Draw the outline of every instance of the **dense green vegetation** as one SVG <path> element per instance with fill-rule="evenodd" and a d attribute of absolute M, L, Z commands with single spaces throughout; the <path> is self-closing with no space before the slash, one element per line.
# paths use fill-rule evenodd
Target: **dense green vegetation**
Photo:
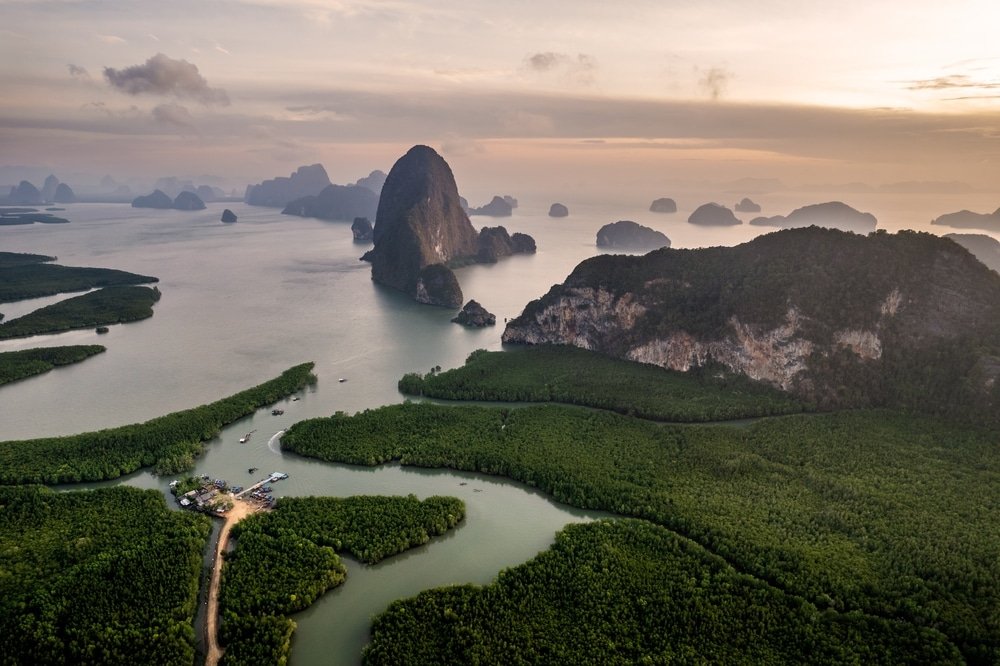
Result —
<path fill-rule="evenodd" d="M 41 487 L 0 487 L 0 664 L 163 664 L 191 666 L 195 656 L 194 618 L 203 554 L 210 531 L 210 520 L 200 515 L 169 511 L 160 492 L 123 487 L 60 494 Z"/>
<path fill-rule="evenodd" d="M 274 511 L 250 516 L 234 526 L 232 534 L 236 537 L 236 548 L 226 555 L 220 597 L 223 622 L 221 637 L 226 649 L 223 659 L 224 664 L 285 664 L 295 623 L 283 616 L 305 609 L 327 590 L 343 582 L 347 572 L 336 552 L 348 551 L 362 561 L 372 563 L 421 544 L 455 526 L 464 516 L 464 504 L 454 497 L 431 497 L 422 501 L 411 495 L 406 497 L 366 496 L 343 498 L 322 497 L 280 498 Z"/>
<path fill-rule="evenodd" d="M 557 402 L 591 406 L 658 420 L 681 422 L 724 420 L 798 412 L 805 406 L 783 392 L 721 369 L 704 368 L 688 373 L 675 372 L 655 366 L 617 359 L 574 347 L 545 345 L 514 352 L 492 352 L 477 350 L 468 357 L 464 366 L 441 373 L 407 374 L 399 381 L 399 390 L 406 394 L 454 400 Z"/>
<path fill-rule="evenodd" d="M 484 587 L 464 586 L 435 589 L 393 604 L 374 620 L 371 643 L 365 648 L 364 661 L 367 665 L 448 664 L 636 664 L 651 663 L 850 664 L 962 664 L 962 657 L 940 632 L 858 614 L 820 612 L 811 604 L 734 570 L 722 559 L 663 528 L 641 520 L 625 519 L 568 526 L 558 534 L 554 546 L 526 564 L 501 572 L 495 583 Z"/>
<path fill-rule="evenodd" d="M 283 448 L 327 460 L 372 465 L 398 458 L 403 464 L 461 469 L 502 475 L 531 484 L 570 504 L 648 519 L 690 538 L 745 572 L 825 609 L 862 612 L 942 630 L 972 664 L 1000 662 L 1000 531 L 1000 459 L 995 432 L 881 410 L 767 419 L 742 429 L 719 426 L 661 426 L 614 414 L 553 405 L 512 409 L 405 404 L 295 424 L 282 438 Z"/>
<path fill-rule="evenodd" d="M 159 469 L 175 472 L 201 452 L 203 442 L 216 436 L 223 426 L 293 393 L 316 380 L 311 372 L 313 364 L 307 363 L 290 368 L 274 379 L 213 403 L 159 417 L 146 422 L 71 436 L 0 442 L 0 483 L 62 483 L 113 479 L 143 467 L 154 465 Z"/>
<path fill-rule="evenodd" d="M 69 223 L 68 219 L 56 216 L 50 213 L 34 212 L 25 212 L 13 213 L 0 211 L 0 226 L 19 225 L 26 225 L 36 223 L 50 224 L 55 223 Z"/>
<path fill-rule="evenodd" d="M 38 348 L 18 351 L 0 352 L 0 385 L 12 382 L 46 372 L 56 367 L 80 362 L 92 356 L 106 351 L 105 347 L 98 345 L 80 345 L 45 348 Z"/>
<path fill-rule="evenodd" d="M 62 266 L 49 263 L 56 258 L 42 255 L 0 252 L 0 303 L 52 295 L 65 292 L 84 291 L 95 288 L 122 285 L 132 285 L 158 282 L 157 278 L 112 269 Z"/>
<path fill-rule="evenodd" d="M 0 339 L 4 339 L 61 332 L 68 330 L 141 320 L 153 316 L 152 306 L 161 298 L 158 288 L 131 286 L 115 286 L 105 288 L 58 302 L 0 324 Z"/>

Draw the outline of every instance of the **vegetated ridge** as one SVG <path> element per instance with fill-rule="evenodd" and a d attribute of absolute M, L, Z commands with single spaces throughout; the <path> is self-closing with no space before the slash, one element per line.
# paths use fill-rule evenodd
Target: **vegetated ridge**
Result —
<path fill-rule="evenodd" d="M 1000 291 L 1000 277 L 954 242 L 921 232 L 877 233 L 865 236 L 814 227 L 770 233 L 738 246 L 687 250 L 661 249 L 642 256 L 599 256 L 580 263 L 565 281 L 531 304 L 505 328 L 503 342 L 568 344 L 619 357 L 684 371 L 712 362 L 783 389 L 822 407 L 901 406 L 980 420 L 1000 416 Z"/>

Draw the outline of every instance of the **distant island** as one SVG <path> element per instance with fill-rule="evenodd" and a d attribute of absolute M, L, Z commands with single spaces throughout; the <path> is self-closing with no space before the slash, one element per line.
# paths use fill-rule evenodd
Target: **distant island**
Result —
<path fill-rule="evenodd" d="M 761 212 L 761 206 L 750 199 L 746 197 L 736 204 L 734 208 L 736 212 L 752 213 Z"/>
<path fill-rule="evenodd" d="M 569 211 L 567 207 L 563 204 L 559 203 L 553 203 L 550 208 L 548 213 L 549 217 L 560 218 L 569 216 Z"/>
<path fill-rule="evenodd" d="M 190 211 L 202 210 L 206 208 L 205 204 L 195 192 L 187 191 L 180 192 L 175 199 L 171 199 L 166 193 L 158 189 L 148 195 L 136 197 L 130 205 L 134 208 L 171 209 Z"/>
<path fill-rule="evenodd" d="M 877 219 L 870 213 L 861 212 L 842 202 L 836 201 L 819 204 L 808 205 L 794 210 L 786 216 L 778 215 L 770 217 L 758 217 L 751 220 L 750 225 L 771 226 L 787 229 L 814 226 L 822 227 L 863 234 L 871 233 L 877 228 Z"/>
<path fill-rule="evenodd" d="M 967 210 L 963 210 L 956 212 L 942 215 L 932 220 L 931 224 L 938 225 L 949 226 L 955 228 L 970 228 L 994 231 L 1000 231 L 1000 208 L 992 213 L 978 213 Z"/>
<path fill-rule="evenodd" d="M 248 185 L 244 200 L 250 205 L 283 208 L 293 201 L 302 197 L 318 195 L 323 189 L 332 184 L 323 166 L 319 163 L 300 167 L 288 177 L 278 177 L 270 180 L 266 180 L 256 185 Z"/>
<path fill-rule="evenodd" d="M 663 233 L 631 221 L 624 220 L 605 225 L 597 232 L 596 241 L 597 246 L 603 248 L 635 250 L 649 250 L 670 247 L 670 239 Z"/>
<path fill-rule="evenodd" d="M 677 210 L 676 202 L 671 198 L 658 198 L 652 202 L 649 208 L 650 212 L 663 213 L 675 213 Z"/>
<path fill-rule="evenodd" d="M 506 197 L 494 196 L 490 202 L 480 207 L 469 209 L 468 214 L 471 215 L 501 217 L 508 217 L 512 215 L 513 208 L 510 197 Z"/>
<path fill-rule="evenodd" d="M 698 207 L 689 217 L 688 222 L 692 224 L 704 226 L 729 226 L 742 224 L 741 220 L 738 219 L 729 208 L 713 202 L 704 204 Z"/>
<path fill-rule="evenodd" d="M 374 218 L 377 212 L 379 197 L 370 188 L 357 185 L 344 186 L 331 184 L 324 188 L 318 195 L 302 197 L 288 203 L 282 211 L 282 214 L 331 220 L 352 220 L 357 217 Z"/>

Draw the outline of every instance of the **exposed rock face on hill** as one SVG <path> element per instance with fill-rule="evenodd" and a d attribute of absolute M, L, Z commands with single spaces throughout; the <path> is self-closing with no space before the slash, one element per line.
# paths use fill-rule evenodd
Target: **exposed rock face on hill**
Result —
<path fill-rule="evenodd" d="M 801 207 L 793 211 L 786 216 L 760 217 L 751 220 L 751 224 L 755 225 L 774 226 L 787 229 L 814 226 L 836 229 L 862 234 L 866 234 L 875 231 L 877 223 L 875 216 L 869 213 L 861 212 L 842 202 L 829 202 Z"/>
<path fill-rule="evenodd" d="M 246 202 L 251 205 L 278 207 L 283 207 L 295 200 L 307 196 L 316 196 L 325 188 L 331 184 L 327 173 L 321 164 L 314 164 L 300 167 L 289 177 L 279 177 L 271 180 L 267 180 L 255 186 L 248 186 L 245 198 Z"/>
<path fill-rule="evenodd" d="M 237 217 L 235 213 L 231 210 L 227 208 L 223 212 L 221 216 L 221 221 L 225 223 L 233 223 L 237 222 Z"/>
<path fill-rule="evenodd" d="M 479 263 L 494 263 L 500 258 L 516 254 L 532 254 L 536 252 L 536 246 L 533 238 L 527 234 L 515 233 L 512 237 L 502 225 L 497 227 L 484 227 L 479 231 L 477 259 Z"/>
<path fill-rule="evenodd" d="M 603 248 L 614 248 L 632 250 L 649 250 L 670 247 L 670 240 L 666 235 L 651 228 L 640 225 L 632 221 L 623 220 L 605 225 L 597 232 L 596 241 L 597 246 Z"/>
<path fill-rule="evenodd" d="M 995 415 L 1000 397 L 1000 277 L 952 241 L 919 232 L 878 233 L 865 236 L 812 227 L 771 233 L 732 248 L 717 247 L 695 250 L 658 250 L 643 256 L 604 255 L 583 261 L 569 276 L 507 325 L 503 342 L 569 344 L 619 357 L 684 371 L 712 362 L 795 393 L 822 406 L 902 405 L 937 410 L 946 404 L 981 415 Z"/>
<path fill-rule="evenodd" d="M 65 183 L 59 183 L 54 192 L 53 199 L 53 203 L 73 203 L 77 200 L 74 191 Z"/>
<path fill-rule="evenodd" d="M 371 190 L 366 187 L 354 185 L 345 186 L 330 185 L 317 195 L 304 197 L 291 202 L 282 210 L 282 214 L 331 220 L 352 220 L 356 217 L 375 217 L 378 205 L 378 196 Z"/>
<path fill-rule="evenodd" d="M 692 224 L 708 226 L 725 226 L 742 224 L 740 220 L 736 218 L 732 211 L 726 207 L 716 203 L 706 203 L 697 208 L 689 217 L 688 222 Z"/>
<path fill-rule="evenodd" d="M 761 211 L 761 206 L 750 199 L 745 197 L 735 205 L 735 211 L 747 213 L 756 213 Z"/>
<path fill-rule="evenodd" d="M 494 196 L 492 200 L 487 204 L 477 208 L 473 208 L 469 210 L 469 215 L 476 215 L 498 217 L 508 217 L 512 215 L 513 208 L 509 202 L 498 196 Z"/>
<path fill-rule="evenodd" d="M 356 217 L 353 221 L 351 229 L 352 231 L 354 241 L 368 243 L 372 241 L 373 235 L 373 228 L 368 218 L 366 217 Z"/>
<path fill-rule="evenodd" d="M 417 277 L 414 297 L 416 301 L 421 303 L 452 308 L 459 307 L 462 302 L 462 292 L 454 272 L 444 264 L 431 264 L 420 270 Z"/>
<path fill-rule="evenodd" d="M 489 312 L 484 308 L 475 300 L 470 300 L 465 305 L 458 315 L 450 321 L 469 327 L 482 327 L 495 325 L 496 319 L 495 315 Z"/>
<path fill-rule="evenodd" d="M 676 202 L 671 198 L 658 198 L 652 202 L 649 209 L 651 212 L 664 213 L 675 213 L 677 210 Z"/>
<path fill-rule="evenodd" d="M 177 196 L 173 202 L 173 209 L 189 211 L 203 210 L 206 208 L 205 204 L 195 192 L 187 191 L 183 191 Z"/>
<path fill-rule="evenodd" d="M 174 202 L 168 195 L 161 190 L 156 190 L 148 195 L 136 197 L 132 202 L 131 206 L 134 208 L 145 208 L 168 209 L 173 208 Z"/>
<path fill-rule="evenodd" d="M 567 217 L 569 214 L 568 208 L 564 205 L 560 203 L 553 203 L 550 207 L 549 213 L 547 214 L 551 217 L 555 217 L 558 218 Z"/>
<path fill-rule="evenodd" d="M 977 213 L 967 210 L 963 210 L 953 213 L 942 215 L 932 221 L 932 224 L 948 226 L 956 228 L 971 228 L 997 231 L 1000 230 L 1000 208 L 992 213 Z"/>
<path fill-rule="evenodd" d="M 23 180 L 14 189 L 13 187 L 8 197 L 7 203 L 21 205 L 43 205 L 45 201 L 40 191 L 30 182 Z"/>
<path fill-rule="evenodd" d="M 380 194 L 388 175 L 378 169 L 372 172 L 367 176 L 359 179 L 355 184 L 357 186 L 364 187 L 370 190 L 377 195 Z"/>
<path fill-rule="evenodd" d="M 943 236 L 952 240 L 966 248 L 984 264 L 991 269 L 1000 273 L 1000 242 L 990 236 L 981 234 L 947 234 Z"/>
<path fill-rule="evenodd" d="M 448 164 L 432 149 L 426 146 L 415 146 L 396 162 L 387 177 L 379 202 L 373 234 L 374 248 L 363 257 L 372 262 L 372 277 L 375 281 L 405 292 L 424 302 L 418 291 L 418 280 L 423 283 L 425 293 L 429 283 L 443 287 L 445 291 L 457 292 L 457 300 L 451 297 L 445 305 L 459 307 L 462 303 L 461 291 L 453 275 L 454 287 L 444 288 L 445 280 L 438 269 L 427 275 L 420 275 L 424 268 L 438 263 L 444 271 L 451 272 L 446 266 L 447 262 L 474 257 L 478 251 L 478 235 L 460 205 L 454 177 Z"/>

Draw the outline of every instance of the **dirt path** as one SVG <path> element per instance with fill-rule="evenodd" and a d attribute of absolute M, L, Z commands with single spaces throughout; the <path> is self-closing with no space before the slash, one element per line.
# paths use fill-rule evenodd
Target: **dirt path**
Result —
<path fill-rule="evenodd" d="M 232 509 L 226 515 L 224 524 L 220 531 L 217 546 L 214 556 L 207 603 L 205 628 L 206 634 L 206 655 L 205 666 L 217 666 L 222 655 L 217 639 L 218 631 L 218 606 L 221 572 L 223 560 L 222 554 L 227 544 L 231 527 L 250 514 L 255 513 L 258 509 L 245 501 L 236 500 Z"/>

